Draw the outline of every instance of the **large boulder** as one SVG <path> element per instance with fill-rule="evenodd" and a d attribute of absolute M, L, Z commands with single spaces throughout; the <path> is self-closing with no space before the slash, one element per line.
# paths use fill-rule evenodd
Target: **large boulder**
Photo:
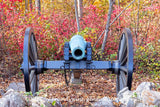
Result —
<path fill-rule="evenodd" d="M 136 92 L 141 93 L 142 93 L 143 90 L 153 90 L 151 89 L 155 88 L 155 84 L 150 82 L 143 82 L 136 88 Z"/>
<path fill-rule="evenodd" d="M 123 88 L 118 94 L 116 99 L 112 100 L 110 98 L 106 97 L 100 99 L 96 102 L 94 104 L 95 107 L 114 107 L 113 101 L 114 103 L 116 102 L 119 104 L 121 104 L 121 107 L 160 107 L 160 92 L 159 92 L 152 90 L 156 86 L 152 83 L 148 82 L 143 82 L 138 86 L 136 90 L 132 91 L 128 90 L 128 87 Z M 61 102 L 57 99 L 48 99 L 43 97 L 39 97 L 39 96 L 34 97 L 31 95 L 25 95 L 23 91 L 23 93 L 21 93 L 17 91 L 22 91 L 25 89 L 23 88 L 18 88 L 18 87 L 22 87 L 24 86 L 22 84 L 12 83 L 7 90 L 9 90 L 2 96 L 4 97 L 0 98 L 0 107 L 23 107 L 27 106 L 36 107 L 62 107 Z M 17 87 L 14 86 L 19 86 Z"/>
<path fill-rule="evenodd" d="M 62 107 L 61 102 L 57 99 L 49 99 L 42 97 L 34 97 L 30 100 L 31 106 L 32 107 Z"/>
<path fill-rule="evenodd" d="M 12 89 L 10 89 L 2 96 L 4 97 L 0 98 L 0 107 L 31 107 L 29 106 L 34 107 L 62 107 L 62 106 L 59 100 L 57 99 L 49 99 L 41 97 L 38 97 L 28 96 L 18 92 Z"/>
<path fill-rule="evenodd" d="M 141 97 L 142 103 L 146 105 L 154 105 L 158 107 L 160 107 L 160 92 L 158 92 L 150 90 L 144 90 L 143 92 L 142 90 Z"/>
<path fill-rule="evenodd" d="M 151 106 L 160 107 L 160 92 L 153 91 L 152 89 L 156 87 L 155 86 L 154 83 L 146 82 L 144 82 L 142 83 L 138 86 L 136 90 L 132 91 L 128 90 L 128 87 L 126 87 L 119 92 L 117 98 L 118 96 L 118 100 L 123 106 L 124 107 L 144 107 L 148 106 L 146 107 Z"/>
<path fill-rule="evenodd" d="M 102 97 L 104 98 L 98 100 L 98 101 L 94 103 L 94 107 L 114 107 L 113 102 L 110 98 L 106 97 Z"/>
<path fill-rule="evenodd" d="M 118 100 L 120 102 L 124 105 L 130 105 L 130 107 L 133 107 L 134 106 L 134 102 L 133 104 L 130 98 L 132 98 L 133 92 L 129 90 L 128 91 L 128 87 L 126 87 L 124 88 L 117 94 Z"/>
<path fill-rule="evenodd" d="M 16 92 L 12 89 L 11 89 L 7 91 L 0 100 L 0 107 L 23 107 L 27 106 L 27 104 L 24 95 L 23 97 L 20 93 Z"/>
<path fill-rule="evenodd" d="M 17 82 L 19 83 L 13 82 L 12 83 L 11 82 L 6 90 L 9 91 L 7 90 L 12 89 L 16 91 L 25 91 L 25 86 L 23 82 Z"/>

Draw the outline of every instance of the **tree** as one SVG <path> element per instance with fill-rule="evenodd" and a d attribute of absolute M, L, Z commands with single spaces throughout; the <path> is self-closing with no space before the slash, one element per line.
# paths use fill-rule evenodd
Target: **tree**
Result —
<path fill-rule="evenodd" d="M 33 8 L 32 4 L 32 0 L 29 0 L 30 8 L 31 12 Z"/>
<path fill-rule="evenodd" d="M 78 4 L 78 15 L 80 19 L 82 18 L 83 14 L 83 0 L 77 0 Z"/>
<path fill-rule="evenodd" d="M 28 9 L 28 0 L 25 0 L 25 10 L 27 13 Z"/>
<path fill-rule="evenodd" d="M 109 8 L 107 22 L 105 31 L 105 35 L 103 41 L 102 46 L 101 50 L 102 48 L 102 54 L 104 52 L 105 46 L 107 39 L 110 25 L 110 21 L 113 7 L 114 1 L 115 0 L 109 0 Z"/>
<path fill-rule="evenodd" d="M 35 5 L 39 15 L 42 13 L 40 13 L 41 11 L 41 4 L 40 0 L 35 0 Z"/>

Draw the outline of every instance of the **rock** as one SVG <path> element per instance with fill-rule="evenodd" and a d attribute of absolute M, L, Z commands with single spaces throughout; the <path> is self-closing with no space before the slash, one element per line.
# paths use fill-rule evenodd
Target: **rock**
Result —
<path fill-rule="evenodd" d="M 134 101 L 131 99 L 130 98 L 127 104 L 127 107 L 134 107 L 135 105 L 134 106 Z"/>
<path fill-rule="evenodd" d="M 146 105 L 155 105 L 159 107 L 160 107 L 160 92 L 158 92 L 150 90 L 143 90 L 141 94 L 142 103 Z"/>
<path fill-rule="evenodd" d="M 144 104 L 143 103 L 139 103 L 135 106 L 138 107 L 144 107 Z"/>
<path fill-rule="evenodd" d="M 153 90 L 151 89 L 155 88 L 155 84 L 150 82 L 143 82 L 137 87 L 136 92 L 140 93 L 144 90 Z"/>
<path fill-rule="evenodd" d="M 11 82 L 6 90 L 12 89 L 16 91 L 25 91 L 25 87 L 24 83 L 20 82 L 18 83 L 12 82 L 12 84 Z"/>
<path fill-rule="evenodd" d="M 0 107 L 27 107 L 25 106 L 30 107 L 30 106 L 33 107 L 62 107 L 62 106 L 59 100 L 57 99 L 49 99 L 41 97 L 39 97 L 25 96 L 21 94 L 16 91 L 12 90 L 14 89 L 9 89 L 0 100 Z"/>
<path fill-rule="evenodd" d="M 62 106 L 59 100 L 57 99 L 49 99 L 41 97 L 35 97 L 30 100 L 31 104 L 32 107 L 62 107 Z"/>
<path fill-rule="evenodd" d="M 128 102 L 131 97 L 132 97 L 133 93 L 133 92 L 128 89 L 128 87 L 123 88 L 120 92 L 119 92 L 117 96 L 119 101 L 124 104 L 127 105 Z"/>
<path fill-rule="evenodd" d="M 142 83 L 138 86 L 136 90 L 132 91 L 129 91 L 127 87 L 126 87 L 119 92 L 117 96 L 118 96 L 118 101 L 120 101 L 121 102 L 123 106 L 130 107 L 139 107 L 154 106 L 160 107 L 160 92 L 153 91 L 152 89 L 156 87 L 155 86 L 153 83 L 148 82 L 144 82 Z"/>
<path fill-rule="evenodd" d="M 4 94 L 4 90 L 2 89 L 0 89 L 0 95 L 3 96 Z"/>
<path fill-rule="evenodd" d="M 113 104 L 112 100 L 110 98 L 106 97 L 103 98 L 98 101 L 94 103 L 94 107 L 114 107 Z"/>
<path fill-rule="evenodd" d="M 0 107 L 25 107 L 27 105 L 25 100 L 24 95 L 23 97 L 20 93 L 16 92 L 12 89 L 8 90 L 4 95 L 3 98 L 0 99 Z"/>
<path fill-rule="evenodd" d="M 140 99 L 138 98 L 140 98 L 136 91 L 132 91 L 128 90 L 128 87 L 123 88 L 120 92 L 119 92 L 117 96 L 118 96 L 118 100 L 122 103 L 123 107 L 136 107 L 136 104 L 140 103 Z"/>
<path fill-rule="evenodd" d="M 160 92 L 155 91 L 151 90 L 156 87 L 155 86 L 153 83 L 147 82 L 143 82 L 138 86 L 136 90 L 132 91 L 128 90 L 128 87 L 123 88 L 118 94 L 116 99 L 114 100 L 109 99 L 111 98 L 105 97 L 101 99 L 100 99 L 96 102 L 94 104 L 95 107 L 114 107 L 113 102 L 117 102 L 117 103 L 121 104 L 120 107 L 160 107 Z M 3 95 L 3 96 L 0 100 L 0 107 L 23 107 L 27 106 L 36 107 L 62 107 L 61 102 L 57 99 L 49 99 L 42 97 L 40 97 L 36 96 L 36 97 L 24 95 L 17 92 L 18 91 L 24 91 L 24 84 L 22 83 L 11 83 L 8 88 L 6 93 L 4 95 L 4 91 L 2 89 L 2 93 L 0 89 L 0 91 Z"/>

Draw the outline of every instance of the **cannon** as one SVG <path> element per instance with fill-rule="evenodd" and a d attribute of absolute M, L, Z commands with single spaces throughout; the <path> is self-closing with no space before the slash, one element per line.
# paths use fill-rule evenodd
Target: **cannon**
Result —
<path fill-rule="evenodd" d="M 20 69 L 21 69 L 24 75 L 25 90 L 29 92 L 31 91 L 33 95 L 36 95 L 36 91 L 37 93 L 39 89 L 39 74 L 43 73 L 44 71 L 52 69 L 55 70 L 64 70 L 65 76 L 65 82 L 68 86 L 69 85 L 72 71 L 81 72 L 81 70 L 107 70 L 117 75 L 116 82 L 116 91 L 117 93 L 125 87 L 128 87 L 129 90 L 131 90 L 132 83 L 133 65 L 133 44 L 132 37 L 130 29 L 127 28 L 123 29 L 122 35 L 120 41 L 117 56 L 117 60 L 113 61 L 98 61 L 92 60 L 92 47 L 90 42 L 85 41 L 83 37 L 80 35 L 74 35 L 69 42 L 65 42 L 64 45 L 64 51 L 63 56 L 64 54 L 64 60 L 55 61 L 51 61 L 39 60 L 38 58 L 37 45 L 33 29 L 31 28 L 27 28 L 25 32 L 24 39 L 23 57 L 23 61 Z M 75 0 L 75 11 L 77 24 L 78 32 L 80 31 L 79 21 L 77 9 L 77 1 Z"/>
<path fill-rule="evenodd" d="M 86 41 L 84 40 L 82 36 L 78 35 L 76 35 L 72 37 L 70 43 L 69 41 L 69 46 L 71 51 L 72 57 L 76 60 L 80 60 L 84 58 L 85 54 L 86 45 Z"/>
<path fill-rule="evenodd" d="M 55 70 L 64 70 L 65 76 L 65 81 L 67 85 L 69 84 L 70 74 L 72 70 L 108 70 L 117 75 L 116 82 L 116 88 L 117 94 L 122 88 L 127 87 L 131 90 L 132 83 L 133 65 L 133 44 L 132 37 L 130 29 L 126 28 L 123 30 L 119 45 L 119 47 L 117 55 L 117 60 L 113 61 L 98 61 L 92 60 L 92 47 L 90 42 L 85 41 L 83 37 L 79 35 L 77 35 L 73 36 L 69 42 L 65 42 L 64 45 L 64 60 L 54 61 L 50 61 L 40 60 L 38 59 L 37 46 L 36 40 L 34 34 L 34 32 L 32 28 L 27 28 L 25 32 L 24 40 L 23 57 L 23 62 L 21 68 L 21 69 L 24 75 L 25 89 L 27 92 L 31 91 L 34 95 L 39 89 L 39 74 L 43 73 L 44 71 L 52 69 Z"/>

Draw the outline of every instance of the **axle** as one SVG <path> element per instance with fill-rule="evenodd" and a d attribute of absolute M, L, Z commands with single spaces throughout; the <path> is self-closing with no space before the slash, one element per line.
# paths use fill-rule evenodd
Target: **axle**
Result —
<path fill-rule="evenodd" d="M 62 70 L 66 69 L 79 70 L 108 70 L 113 71 L 111 72 L 117 74 L 121 69 L 124 70 L 126 69 L 127 70 L 125 67 L 121 66 L 120 66 L 118 61 L 93 61 L 89 64 L 87 64 L 87 61 L 69 61 L 69 66 L 65 68 L 65 62 L 64 60 L 58 61 L 48 61 L 38 60 L 37 59 L 36 64 L 35 66 L 30 66 L 29 69 L 32 70 L 32 69 L 36 69 L 38 75 L 39 74 L 44 72 L 42 71 L 49 70 Z"/>

